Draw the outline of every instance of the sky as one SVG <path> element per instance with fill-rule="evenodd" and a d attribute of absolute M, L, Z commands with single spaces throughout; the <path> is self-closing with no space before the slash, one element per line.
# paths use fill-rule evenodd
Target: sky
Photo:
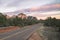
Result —
<path fill-rule="evenodd" d="M 28 15 L 32 15 L 32 16 L 35 16 L 39 18 L 46 17 L 46 16 L 52 16 L 53 18 L 54 16 L 57 17 L 57 16 L 55 16 L 55 14 L 57 15 L 57 14 L 60 15 L 59 13 L 60 13 L 59 9 L 58 11 L 47 11 L 46 13 L 45 10 L 48 8 L 48 9 L 51 8 L 51 10 L 52 10 L 52 8 L 57 7 L 57 8 L 60 8 L 60 5 L 59 6 L 52 6 L 52 7 L 49 6 L 49 7 L 47 7 L 43 5 L 52 5 L 52 4 L 55 5 L 55 4 L 60 4 L 60 0 L 0 0 L 0 12 L 3 12 L 4 13 L 4 12 L 13 12 L 18 10 L 22 10 L 23 9 L 24 10 L 24 9 L 29 9 L 30 8 L 31 10 L 38 10 L 40 6 L 43 6 L 43 8 L 42 9 L 45 9 L 43 12 L 43 13 L 40 13 L 41 10 L 39 10 L 38 12 L 32 12 L 29 14 Z M 44 7 L 45 7 L 45 8 Z M 38 8 L 38 9 L 37 9 Z M 41 9 L 41 8 L 40 8 Z M 54 15 L 53 14 L 54 14 Z M 53 16 L 52 15 L 53 15 Z"/>
<path fill-rule="evenodd" d="M 35 7 L 41 6 L 47 4 L 55 4 L 60 3 L 60 0 L 0 0 L 0 12 L 9 12 L 17 10 L 29 8 L 33 7 L 37 6 Z"/>

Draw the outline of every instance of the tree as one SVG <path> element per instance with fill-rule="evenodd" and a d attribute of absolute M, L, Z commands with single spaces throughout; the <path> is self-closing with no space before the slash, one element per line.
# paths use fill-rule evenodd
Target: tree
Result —
<path fill-rule="evenodd" d="M 0 14 L 0 26 L 5 26 L 3 27 L 8 26 L 20 26 L 21 27 L 34 24 L 38 23 L 38 21 L 36 17 L 30 16 L 28 16 L 27 19 L 25 14 L 20 14 L 19 16 L 17 15 L 16 17 L 16 15 L 12 17 L 7 19 L 6 15 L 3 15 L 1 12 Z"/>
<path fill-rule="evenodd" d="M 26 24 L 30 25 L 38 23 L 38 22 L 37 18 L 32 16 L 28 16 L 27 21 L 28 23 Z"/>
<path fill-rule="evenodd" d="M 7 26 L 7 19 L 5 14 L 4 16 L 1 12 L 0 15 L 0 27 Z"/>
<path fill-rule="evenodd" d="M 56 26 L 56 18 L 53 18 L 49 17 L 45 20 L 44 24 L 48 26 Z"/>

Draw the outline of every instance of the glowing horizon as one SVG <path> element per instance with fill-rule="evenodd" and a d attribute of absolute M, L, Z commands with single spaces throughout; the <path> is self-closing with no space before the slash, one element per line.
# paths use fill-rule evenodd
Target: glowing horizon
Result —
<path fill-rule="evenodd" d="M 45 12 L 41 13 L 37 12 L 29 14 L 27 15 L 37 17 L 39 19 L 46 19 L 48 17 L 54 17 L 58 19 L 60 19 L 60 11 L 51 11 L 49 12 Z M 48 15 L 48 13 L 49 13 L 49 14 Z"/>

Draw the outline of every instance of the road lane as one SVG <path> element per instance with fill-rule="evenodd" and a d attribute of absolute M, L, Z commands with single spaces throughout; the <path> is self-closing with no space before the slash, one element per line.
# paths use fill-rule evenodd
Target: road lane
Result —
<path fill-rule="evenodd" d="M 0 39 L 10 35 L 18 32 L 22 32 L 22 30 L 25 31 L 23 30 L 30 28 L 28 26 L 20 29 L 19 29 L 12 31 L 1 34 L 0 35 Z"/>
<path fill-rule="evenodd" d="M 37 29 L 40 28 L 41 24 L 35 24 L 37 25 L 33 25 L 30 27 L 25 28 L 27 29 L 21 30 L 20 30 L 16 33 L 12 34 L 8 36 L 6 36 L 0 39 L 3 40 L 26 40 L 28 36 L 29 37 L 31 34 L 32 33 Z"/>

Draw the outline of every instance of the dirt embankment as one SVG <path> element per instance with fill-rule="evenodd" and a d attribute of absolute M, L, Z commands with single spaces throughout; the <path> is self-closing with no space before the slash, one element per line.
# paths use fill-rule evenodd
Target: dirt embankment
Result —
<path fill-rule="evenodd" d="M 19 27 L 13 26 L 12 27 L 4 28 L 5 29 L 0 29 L 0 33 L 2 33 L 12 31 L 18 29 L 19 29 Z"/>
<path fill-rule="evenodd" d="M 36 32 L 34 33 L 30 36 L 28 40 L 43 40 L 42 36 L 41 36 Z"/>

